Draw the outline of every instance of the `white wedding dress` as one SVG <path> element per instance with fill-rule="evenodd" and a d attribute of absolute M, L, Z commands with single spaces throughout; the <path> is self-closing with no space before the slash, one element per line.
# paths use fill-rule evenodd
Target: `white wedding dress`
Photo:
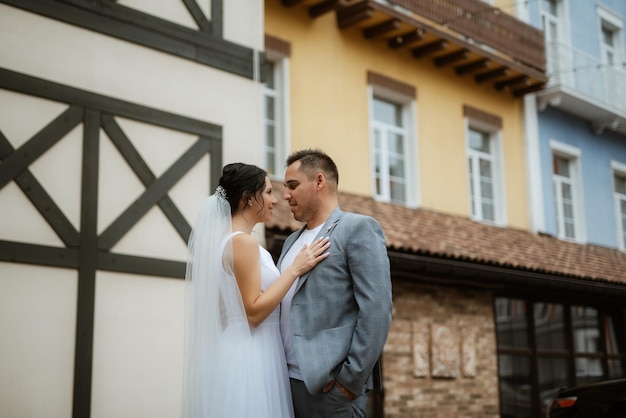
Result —
<path fill-rule="evenodd" d="M 222 269 L 223 274 L 220 285 L 220 297 L 223 331 L 217 340 L 217 349 L 209 371 L 211 382 L 208 402 L 209 418 L 289 418 L 294 416 L 288 374 L 280 330 L 280 305 L 256 328 L 250 327 L 243 311 L 240 293 L 234 275 Z M 261 290 L 265 291 L 280 275 L 269 252 L 259 245 L 261 265 Z M 233 236 L 242 232 L 235 232 L 226 238 L 224 243 L 229 242 Z"/>
<path fill-rule="evenodd" d="M 181 417 L 186 418 L 290 418 L 294 416 L 286 363 L 280 331 L 278 306 L 257 328 L 251 328 L 248 323 L 238 286 L 232 271 L 232 236 L 243 232 L 232 232 L 231 209 L 222 188 L 218 187 L 215 193 L 204 200 L 188 242 L 189 254 L 185 276 L 185 329 L 184 366 Z M 278 278 L 279 273 L 269 253 L 259 245 L 261 265 L 261 291 L 266 290 Z"/>

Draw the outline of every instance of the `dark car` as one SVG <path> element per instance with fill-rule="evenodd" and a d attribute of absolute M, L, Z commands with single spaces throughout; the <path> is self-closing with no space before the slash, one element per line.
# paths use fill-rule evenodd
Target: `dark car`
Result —
<path fill-rule="evenodd" d="M 626 418 L 626 378 L 606 380 L 583 384 L 575 387 L 560 389 L 548 407 L 547 414 L 548 418 Z"/>

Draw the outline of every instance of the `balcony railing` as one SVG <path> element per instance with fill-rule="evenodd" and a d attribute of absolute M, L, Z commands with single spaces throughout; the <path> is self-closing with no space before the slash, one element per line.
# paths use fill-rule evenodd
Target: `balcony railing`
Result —
<path fill-rule="evenodd" d="M 437 68 L 452 67 L 458 76 L 473 79 L 477 84 L 492 85 L 497 91 L 510 92 L 515 98 L 542 90 L 547 82 L 544 40 L 541 31 L 479 0 L 280 0 L 285 7 L 307 7 L 309 16 L 314 19 L 332 11 L 336 14 L 338 29 L 343 30 L 360 31 L 364 38 L 374 43 L 384 42 L 391 49 L 400 54 L 409 54 L 417 60 L 431 60 Z"/>
<path fill-rule="evenodd" d="M 621 117 L 626 117 L 626 72 L 621 63 L 621 67 L 611 66 L 604 64 L 598 59 L 581 51 L 559 43 L 546 43 L 546 51 L 548 59 L 548 70 L 549 80 L 548 87 L 560 87 L 572 89 L 573 93 L 592 101 Z"/>
<path fill-rule="evenodd" d="M 544 37 L 541 31 L 492 6 L 480 0 L 387 0 L 388 3 L 400 6 L 416 14 L 427 18 L 454 31 L 496 50 L 507 53 L 516 60 L 540 71 L 546 71 L 546 62 L 544 54 Z"/>

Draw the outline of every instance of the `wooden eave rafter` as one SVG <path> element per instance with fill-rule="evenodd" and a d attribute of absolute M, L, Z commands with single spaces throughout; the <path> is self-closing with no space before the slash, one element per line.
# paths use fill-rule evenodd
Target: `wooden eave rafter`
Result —
<path fill-rule="evenodd" d="M 478 44 L 458 33 L 424 19 L 420 20 L 415 16 L 401 11 L 395 7 L 372 0 L 361 0 L 348 2 L 339 0 L 281 0 L 282 4 L 287 7 L 298 5 L 307 8 L 309 15 L 314 18 L 331 11 L 335 11 L 338 27 L 343 30 L 359 30 L 365 38 L 374 42 L 384 42 L 388 47 L 401 53 L 408 53 L 416 59 L 429 59 L 439 68 L 452 67 L 457 75 L 463 77 L 471 77 L 477 84 L 490 84 L 498 91 L 510 92 L 513 96 L 518 97 L 543 89 L 548 81 L 546 74 L 511 57 L 504 51 L 491 50 Z"/>

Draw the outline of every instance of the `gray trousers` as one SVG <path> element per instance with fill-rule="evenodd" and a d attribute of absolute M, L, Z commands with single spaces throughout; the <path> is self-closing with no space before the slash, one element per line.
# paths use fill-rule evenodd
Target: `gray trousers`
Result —
<path fill-rule="evenodd" d="M 314 394 L 309 393 L 303 381 L 295 379 L 290 379 L 293 400 L 296 418 L 364 418 L 365 414 L 367 399 L 367 394 L 356 397 L 353 401 L 348 400 L 338 388 L 334 385 L 328 393 L 321 392 Z"/>

